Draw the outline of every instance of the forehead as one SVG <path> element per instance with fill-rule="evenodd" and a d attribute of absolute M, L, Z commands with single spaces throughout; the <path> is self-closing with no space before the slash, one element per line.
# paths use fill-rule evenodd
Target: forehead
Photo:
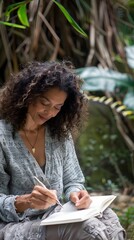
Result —
<path fill-rule="evenodd" d="M 61 103 L 59 102 L 63 103 L 66 99 L 67 97 L 67 93 L 64 91 L 58 88 L 54 88 L 50 89 L 44 93 L 43 93 L 41 97 L 50 101 L 51 102 L 56 102 Z"/>

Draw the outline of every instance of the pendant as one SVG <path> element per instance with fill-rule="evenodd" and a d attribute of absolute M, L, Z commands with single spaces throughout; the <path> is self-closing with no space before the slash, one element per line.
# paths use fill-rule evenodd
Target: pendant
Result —
<path fill-rule="evenodd" d="M 34 154 L 35 152 L 35 148 L 33 146 L 32 151 Z"/>

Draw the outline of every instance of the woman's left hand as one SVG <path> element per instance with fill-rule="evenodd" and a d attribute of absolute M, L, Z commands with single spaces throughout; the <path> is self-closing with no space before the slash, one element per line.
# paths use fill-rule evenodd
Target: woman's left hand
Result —
<path fill-rule="evenodd" d="M 77 209 L 85 209 L 89 207 L 91 203 L 92 200 L 91 200 L 90 196 L 86 190 L 81 190 L 78 192 L 72 192 L 70 195 L 70 201 L 74 203 Z"/>

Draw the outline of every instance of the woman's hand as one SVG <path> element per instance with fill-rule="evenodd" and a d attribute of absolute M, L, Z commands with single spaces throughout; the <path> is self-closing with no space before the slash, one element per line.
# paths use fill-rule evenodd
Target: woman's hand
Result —
<path fill-rule="evenodd" d="M 33 190 L 31 194 L 30 195 L 29 202 L 30 200 L 30 206 L 31 208 L 40 209 L 45 209 L 55 204 L 56 204 L 57 200 L 56 190 L 50 190 L 47 188 L 45 188 L 41 186 L 36 185 Z"/>
<path fill-rule="evenodd" d="M 90 196 L 86 190 L 81 190 L 78 192 L 72 192 L 70 195 L 70 199 L 75 205 L 77 209 L 85 209 L 89 207 L 91 203 L 92 199 L 91 201 Z"/>
<path fill-rule="evenodd" d="M 55 204 L 56 204 L 57 200 L 56 190 L 50 190 L 41 186 L 36 185 L 31 193 L 32 194 L 27 194 L 19 196 L 16 197 L 15 203 L 15 207 L 17 212 L 24 212 L 26 209 L 31 208 L 40 210 L 42 209 L 46 209 Z"/>

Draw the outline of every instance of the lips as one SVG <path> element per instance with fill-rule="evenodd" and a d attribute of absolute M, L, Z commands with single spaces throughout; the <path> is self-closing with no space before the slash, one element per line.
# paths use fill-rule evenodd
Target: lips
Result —
<path fill-rule="evenodd" d="M 47 121 L 48 119 L 45 117 L 39 114 L 38 114 L 41 120 L 43 121 Z"/>

